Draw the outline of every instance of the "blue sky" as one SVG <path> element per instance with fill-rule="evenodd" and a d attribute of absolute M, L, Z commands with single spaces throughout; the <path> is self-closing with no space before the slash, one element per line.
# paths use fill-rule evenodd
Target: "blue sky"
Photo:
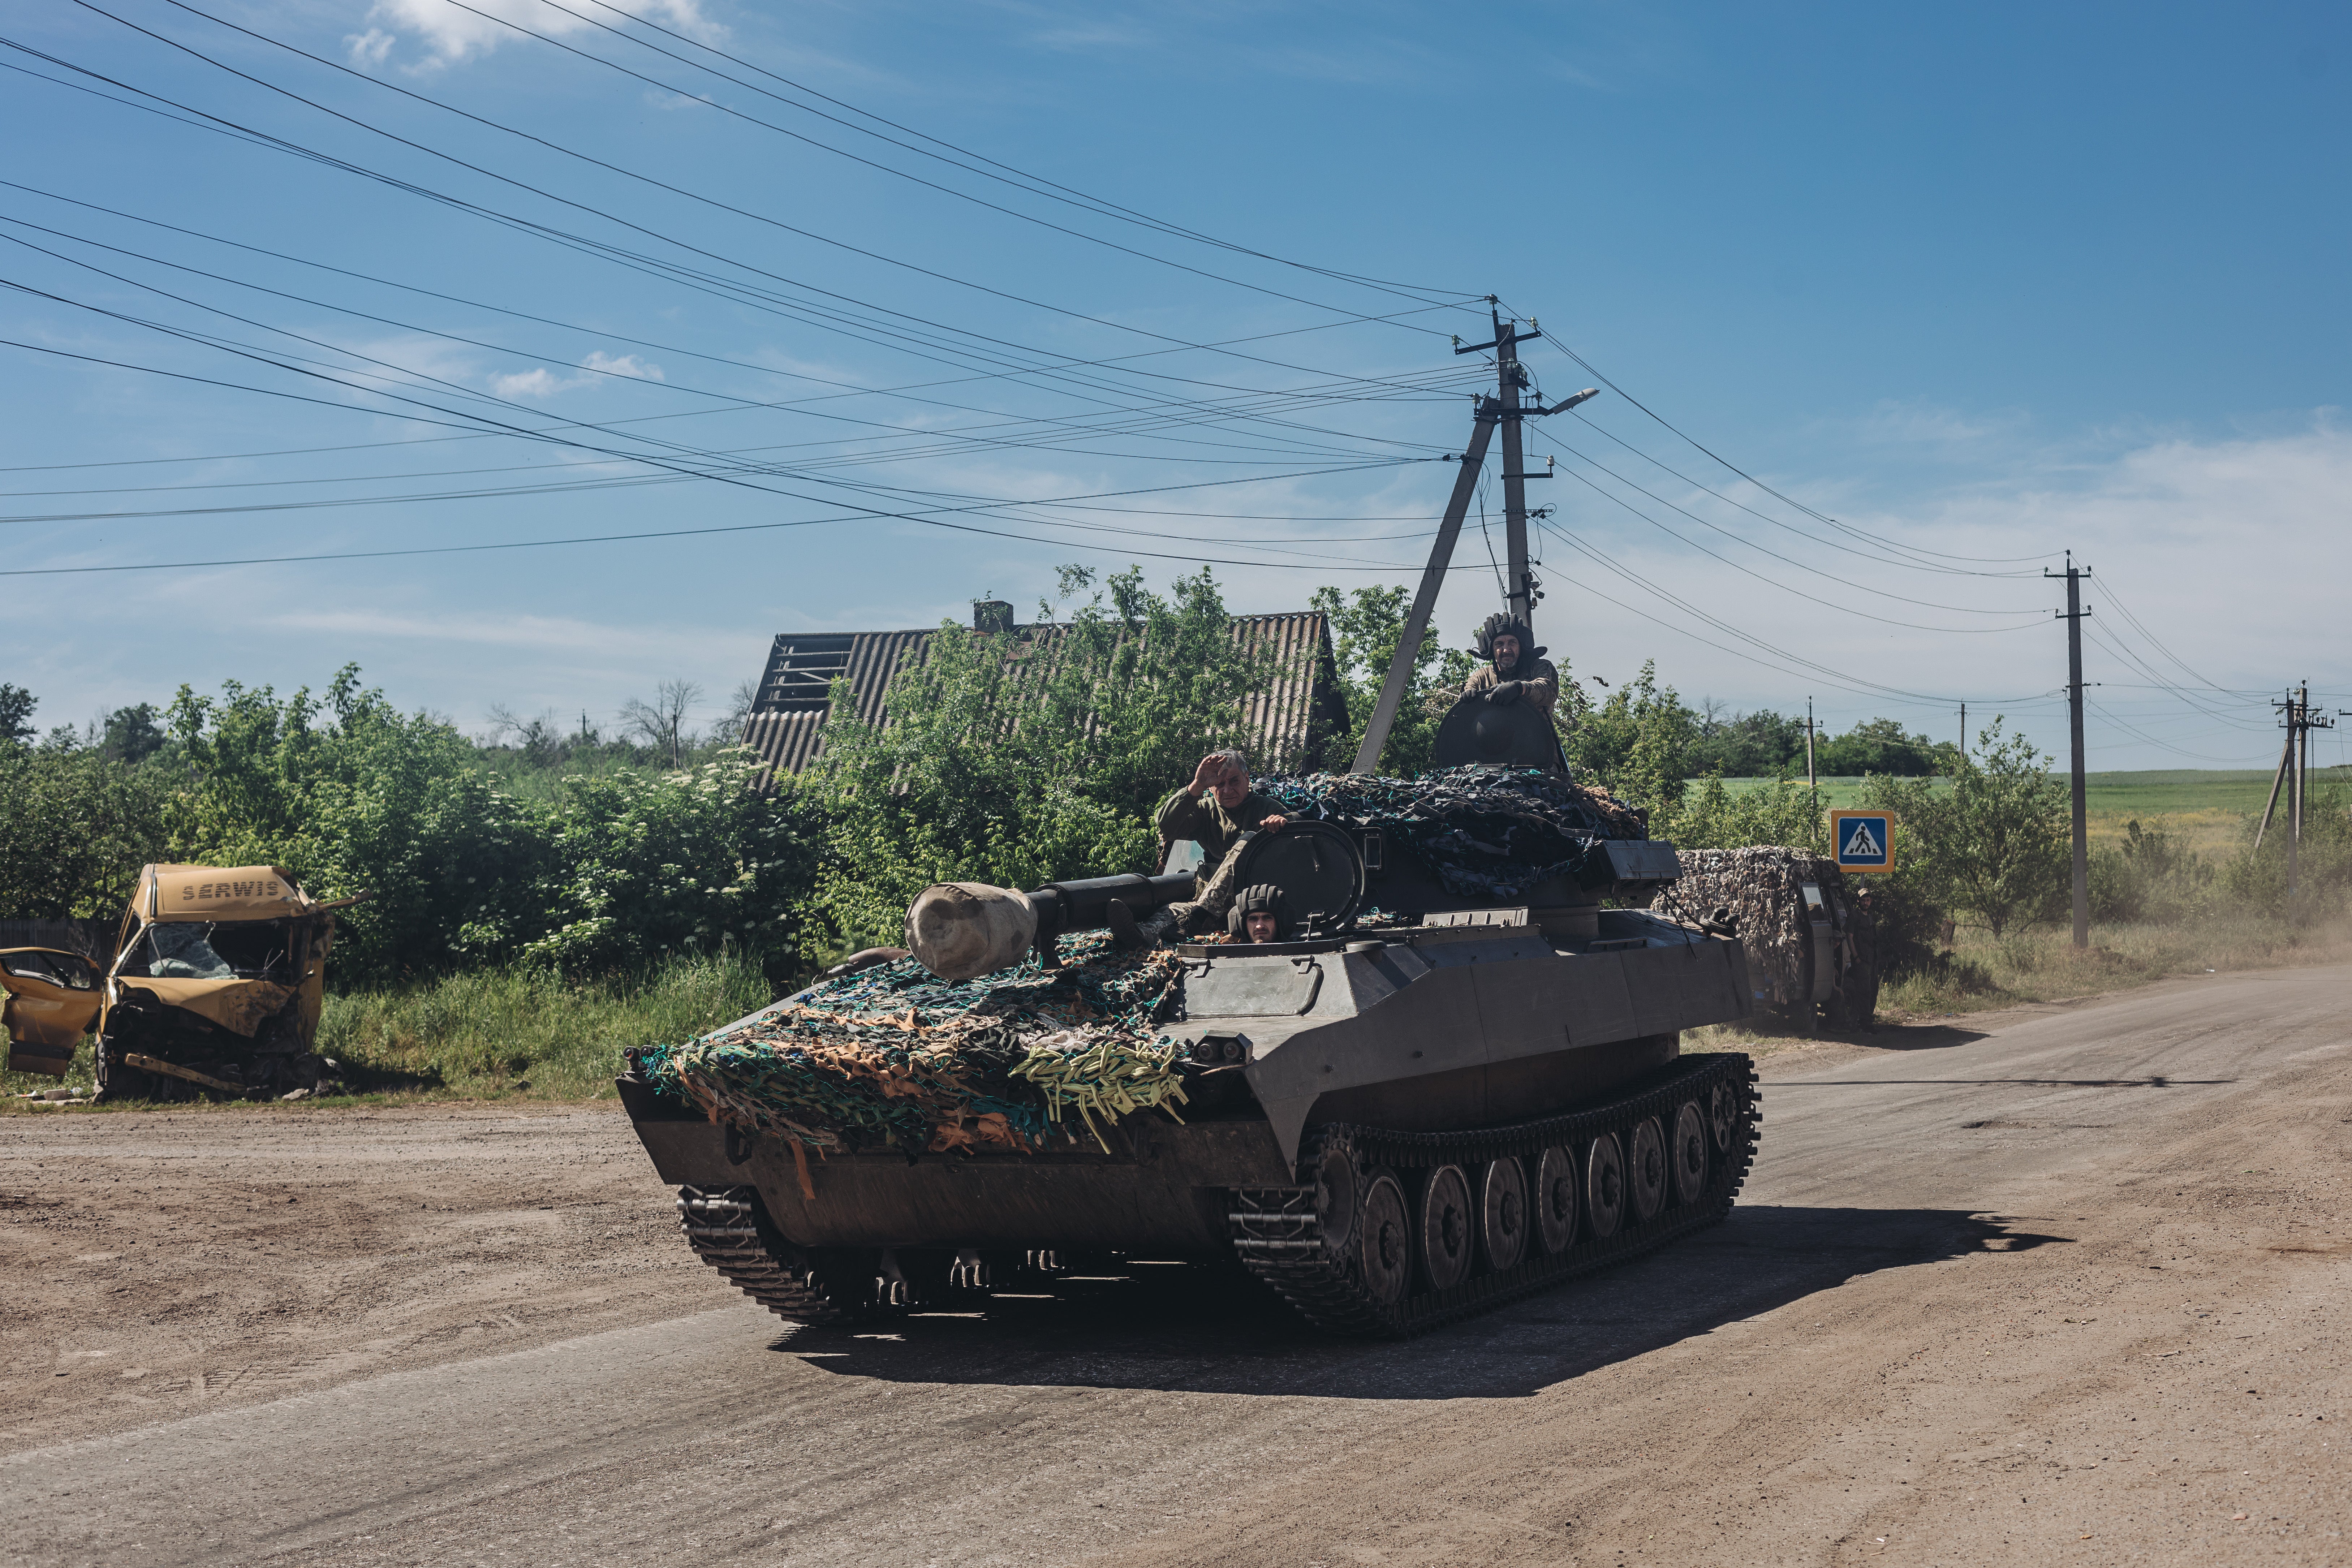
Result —
<path fill-rule="evenodd" d="M 1412 581 L 1466 429 L 1480 294 L 1545 330 L 1528 359 L 1548 394 L 1614 384 L 1531 448 L 1556 458 L 1538 636 L 1580 674 L 1619 681 L 1648 659 L 1691 700 L 1820 712 L 1833 728 L 1881 712 L 1943 736 L 2003 711 L 2053 751 L 2064 742 L 2059 551 L 2092 563 L 2093 767 L 2265 766 L 2276 753 L 2264 693 L 2297 678 L 2352 706 L 2340 629 L 2352 441 L 2345 421 L 2352 27 L 2341 7 L 1487 7 L 1324 6 L 749 5 L 731 0 L 549 0 L 10 3 L 0 3 L 0 507 L 13 570 L 215 562 L 630 534 L 666 536 L 568 547 L 8 577 L 0 675 L 39 694 L 46 724 L 224 680 L 316 687 L 351 660 L 399 700 L 481 729 L 492 706 L 602 721 L 664 678 L 699 681 L 713 718 L 779 630 L 929 625 L 989 592 L 1034 606 L 1066 561 L 1168 577 L 1208 558 L 1240 610 L 1297 608 L 1317 584 Z M 1439 626 L 1458 639 L 1497 595 L 1474 528 L 1440 600 Z"/>

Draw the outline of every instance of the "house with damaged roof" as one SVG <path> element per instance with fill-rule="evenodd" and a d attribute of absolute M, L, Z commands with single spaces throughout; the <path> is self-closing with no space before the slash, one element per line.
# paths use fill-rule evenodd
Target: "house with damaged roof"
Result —
<path fill-rule="evenodd" d="M 898 631 L 780 633 L 772 646 L 743 737 L 774 775 L 800 773 L 818 757 L 836 680 L 846 680 L 860 721 L 887 725 L 886 694 L 892 676 L 926 660 L 938 627 Z M 1327 616 L 1307 611 L 1234 617 L 1231 627 L 1237 645 L 1269 678 L 1247 702 L 1244 744 L 1259 768 L 1303 771 L 1348 765 L 1339 752 L 1349 723 Z M 1062 630 L 1053 624 L 1016 624 L 1011 603 L 991 599 L 974 604 L 972 629 L 984 634 L 1009 632 L 1041 641 Z"/>

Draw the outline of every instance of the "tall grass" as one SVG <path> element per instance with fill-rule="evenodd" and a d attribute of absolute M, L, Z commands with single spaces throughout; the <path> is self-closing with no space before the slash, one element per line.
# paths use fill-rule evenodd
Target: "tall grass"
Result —
<path fill-rule="evenodd" d="M 772 990 L 756 960 L 730 951 L 671 960 L 641 975 L 572 981 L 536 966 L 502 966 L 412 985 L 331 995 L 322 1016 L 317 1050 L 344 1064 L 359 1087 L 432 1091 L 471 1098 L 528 1093 L 531 1098 L 578 1099 L 609 1095 L 625 1048 L 686 1038 L 755 1010 L 772 999 Z"/>
<path fill-rule="evenodd" d="M 2075 949 L 2067 927 L 2041 927 L 1995 939 L 1979 930 L 1961 930 L 1952 948 L 1924 970 L 1885 985 L 1880 995 L 1881 1014 L 1940 1014 L 1973 1011 L 2023 1001 L 2054 1001 L 2139 984 L 2175 975 L 2352 961 L 2352 922 L 2323 922 L 2225 908 L 2197 919 L 2165 922 L 2094 923 L 2086 948 Z"/>

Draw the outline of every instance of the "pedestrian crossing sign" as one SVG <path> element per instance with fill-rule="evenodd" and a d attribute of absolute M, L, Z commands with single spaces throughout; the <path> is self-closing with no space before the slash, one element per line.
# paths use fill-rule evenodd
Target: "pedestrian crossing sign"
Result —
<path fill-rule="evenodd" d="M 1834 863 L 1843 870 L 1858 872 L 1884 872 L 1893 869 L 1893 837 L 1894 817 L 1886 812 L 1837 810 L 1831 812 L 1832 840 Z"/>

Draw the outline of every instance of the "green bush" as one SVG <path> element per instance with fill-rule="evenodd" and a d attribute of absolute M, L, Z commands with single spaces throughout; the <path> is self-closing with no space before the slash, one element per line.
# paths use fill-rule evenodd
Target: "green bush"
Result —
<path fill-rule="evenodd" d="M 573 971 L 629 967 L 688 946 L 716 947 L 723 938 L 754 952 L 798 960 L 800 916 L 822 831 L 805 796 L 759 792 L 755 762 L 740 751 L 686 773 L 615 774 L 572 781 L 555 800 L 527 801 L 505 791 L 479 767 L 475 746 L 448 724 L 427 714 L 402 715 L 348 668 L 337 675 L 322 705 L 303 689 L 286 700 L 229 682 L 218 702 L 181 689 L 170 715 L 188 777 L 171 798 L 172 850 L 184 860 L 284 865 L 316 896 L 375 895 L 342 918 L 334 965 L 341 984 L 374 984 L 524 955 Z"/>
<path fill-rule="evenodd" d="M 2248 822 L 2248 847 L 2225 865 L 2219 877 L 2222 889 L 2232 902 L 2262 914 L 2287 916 L 2299 921 L 2324 919 L 2342 913 L 2352 900 L 2352 797 L 2341 784 L 2326 784 L 2312 789 L 2305 804 L 2302 839 L 2295 851 L 2294 895 L 2288 893 L 2289 834 L 2284 802 L 2257 849 L 2251 842 L 2256 823 Z"/>
<path fill-rule="evenodd" d="M 1804 784 L 1783 776 L 1764 786 L 1735 794 L 1727 790 L 1719 773 L 1699 780 L 1695 790 L 1686 792 L 1681 807 L 1664 821 L 1653 821 L 1653 835 L 1670 839 L 1682 848 L 1732 848 L 1758 845 L 1772 845 L 1817 849 L 1822 841 L 1822 816 Z"/>
<path fill-rule="evenodd" d="M 365 1090 L 434 1089 L 462 1094 L 499 1093 L 523 1088 L 551 1098 L 609 1093 L 625 1048 L 679 1041 L 753 1011 L 772 999 L 770 984 L 751 955 L 731 949 L 679 957 L 629 972 L 571 980 L 540 963 L 497 964 L 439 978 L 331 994 L 322 1016 L 318 1050 L 342 1064 L 353 1088 Z"/>
<path fill-rule="evenodd" d="M 163 858 L 169 840 L 170 777 L 158 766 L 129 767 L 89 751 L 32 746 L 0 739 L 0 801 L 5 801 L 5 830 L 0 833 L 0 919 L 119 918 L 126 905 L 142 864 Z"/>
<path fill-rule="evenodd" d="M 2101 923 L 2175 923 L 2201 915 L 2210 906 L 2216 881 L 2216 868 L 2161 830 L 2144 829 L 2137 818 L 2127 822 L 2125 838 L 2118 844 L 2101 844 L 2091 847 L 2087 868 L 2091 919 Z"/>
<path fill-rule="evenodd" d="M 574 972 L 635 967 L 675 952 L 733 944 L 741 950 L 800 956 L 800 930 L 823 837 L 815 797 L 793 787 L 761 793 L 758 758 L 739 749 L 696 768 L 656 776 L 627 773 L 576 782 L 552 813 L 541 881 L 530 902 L 541 933 L 519 943 L 520 952 Z M 492 952 L 513 951 L 516 932 L 492 930 L 477 938 Z"/>
<path fill-rule="evenodd" d="M 1244 731 L 1244 702 L 1266 679 L 1240 651 L 1222 597 L 1208 572 L 1177 581 L 1171 600 L 1145 591 L 1137 572 L 1112 575 L 1105 589 L 1057 626 L 991 635 L 943 624 L 922 663 L 898 671 L 887 691 L 887 726 L 861 723 L 845 684 L 837 685 L 820 762 L 810 779 L 830 822 L 828 849 L 815 890 L 827 920 L 843 943 L 898 941 L 908 903 L 933 881 L 972 880 L 1027 889 L 1053 879 L 1155 868 L 1151 812 L 1212 748 L 1235 743 Z M 1090 585 L 1090 574 L 1066 567 L 1066 592 Z M 1262 772 L 1290 759 L 1253 758 Z"/>
<path fill-rule="evenodd" d="M 2066 785 L 2048 772 L 2049 760 L 2021 736 L 2005 735 L 2003 721 L 1998 718 L 1980 734 L 1977 753 L 1954 764 L 1949 790 L 1936 789 L 1932 779 L 1871 776 L 1864 781 L 1864 806 L 1890 811 L 1898 818 L 1898 870 L 1891 879 L 1907 885 L 1924 902 L 1976 915 L 1998 939 L 2013 924 L 2046 918 L 2064 898 L 2070 883 L 2069 809 Z"/>

